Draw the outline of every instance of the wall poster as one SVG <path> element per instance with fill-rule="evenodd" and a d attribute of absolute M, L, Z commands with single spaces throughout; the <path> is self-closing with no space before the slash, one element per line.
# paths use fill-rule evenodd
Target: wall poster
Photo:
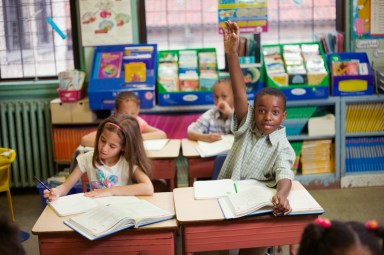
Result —
<path fill-rule="evenodd" d="M 133 36 L 131 14 L 131 0 L 79 0 L 80 17 L 81 27 L 82 45 L 85 46 L 112 45 L 126 44 L 133 43 Z"/>

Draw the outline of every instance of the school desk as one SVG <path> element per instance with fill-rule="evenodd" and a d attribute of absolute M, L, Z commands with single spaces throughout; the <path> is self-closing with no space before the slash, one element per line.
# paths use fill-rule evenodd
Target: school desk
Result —
<path fill-rule="evenodd" d="M 318 217 L 316 214 L 293 216 L 276 217 L 271 215 L 263 215 L 226 220 L 221 211 L 219 204 L 216 199 L 200 200 L 195 200 L 194 197 L 193 187 L 186 187 L 182 188 L 177 188 L 173 191 L 176 211 L 176 216 L 182 232 L 183 242 L 183 250 L 184 254 L 191 254 L 195 252 L 222 250 L 232 250 L 244 248 L 277 246 L 281 245 L 296 244 L 300 242 L 302 232 L 306 225 Z"/>
<path fill-rule="evenodd" d="M 148 157 L 152 160 L 153 174 L 153 179 L 164 179 L 168 180 L 169 191 L 172 191 L 177 185 L 177 172 L 176 168 L 175 159 L 179 156 L 180 152 L 180 145 L 181 143 L 179 139 L 170 139 L 169 141 L 163 149 L 158 151 L 154 150 L 146 150 Z"/>
<path fill-rule="evenodd" d="M 182 139 L 181 143 L 182 151 L 182 155 L 187 159 L 188 163 L 188 186 L 193 186 L 194 178 L 210 178 L 212 174 L 215 157 L 201 158 L 199 153 L 196 150 L 197 142 L 187 139 Z"/>
<path fill-rule="evenodd" d="M 50 254 L 62 255 L 75 254 L 90 254 L 88 255 L 104 254 L 175 254 L 175 235 L 178 225 L 176 219 L 169 220 L 149 225 L 135 229 L 127 229 L 93 241 L 89 240 L 75 232 L 64 224 L 63 220 L 72 216 L 60 217 L 47 205 L 35 224 L 32 229 L 32 233 L 38 236 L 39 249 L 41 255 Z M 168 211 L 175 212 L 173 197 L 173 193 L 169 192 L 156 193 L 152 196 L 142 196 L 138 198 L 144 199 Z"/>

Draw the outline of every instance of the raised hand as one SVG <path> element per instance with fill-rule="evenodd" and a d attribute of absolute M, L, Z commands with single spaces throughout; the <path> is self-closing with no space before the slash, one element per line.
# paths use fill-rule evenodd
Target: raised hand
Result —
<path fill-rule="evenodd" d="M 223 29 L 224 39 L 224 43 L 225 53 L 228 54 L 236 54 L 238 53 L 239 43 L 239 35 L 240 33 L 239 28 L 237 24 L 231 21 L 226 21 L 225 23 L 226 27 Z"/>

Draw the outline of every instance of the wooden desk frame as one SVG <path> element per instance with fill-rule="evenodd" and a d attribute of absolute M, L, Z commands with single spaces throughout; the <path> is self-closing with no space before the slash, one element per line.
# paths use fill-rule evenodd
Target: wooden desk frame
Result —
<path fill-rule="evenodd" d="M 219 203 L 215 199 L 207 200 L 194 200 L 193 187 L 187 187 L 174 189 L 174 196 L 177 219 L 181 227 L 181 231 L 183 243 L 183 253 L 189 255 L 195 252 L 222 250 L 227 250 L 247 248 L 299 244 L 303 230 L 311 222 L 319 216 L 316 214 L 310 214 L 306 215 L 277 217 L 270 215 L 262 215 L 250 217 L 244 217 L 236 219 L 225 219 L 221 211 Z"/>
<path fill-rule="evenodd" d="M 71 216 L 61 217 L 57 216 L 51 208 L 47 206 L 33 227 L 32 233 L 38 236 L 39 249 L 41 255 L 55 254 L 59 255 L 78 254 L 85 254 L 90 255 L 101 254 L 176 254 L 176 239 L 175 237 L 178 227 L 176 219 L 161 222 L 135 229 L 129 229 L 92 241 L 89 240 L 75 232 L 64 224 L 63 220 Z M 156 193 L 152 196 L 144 196 L 139 198 L 145 199 L 164 209 L 174 212 L 173 193 L 168 192 L 166 193 Z"/>
<path fill-rule="evenodd" d="M 198 142 L 187 139 L 182 139 L 181 143 L 183 156 L 187 159 L 188 163 L 188 186 L 193 187 L 194 178 L 211 178 L 212 174 L 215 157 L 201 158 L 199 154 L 195 149 Z"/>

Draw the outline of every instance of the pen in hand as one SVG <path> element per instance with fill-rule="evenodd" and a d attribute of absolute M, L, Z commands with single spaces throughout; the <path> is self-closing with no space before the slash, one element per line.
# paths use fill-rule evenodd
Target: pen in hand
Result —
<path fill-rule="evenodd" d="M 51 190 L 50 187 L 49 187 L 43 182 L 35 176 L 34 175 L 34 179 L 42 185 L 48 190 L 50 191 Z"/>

